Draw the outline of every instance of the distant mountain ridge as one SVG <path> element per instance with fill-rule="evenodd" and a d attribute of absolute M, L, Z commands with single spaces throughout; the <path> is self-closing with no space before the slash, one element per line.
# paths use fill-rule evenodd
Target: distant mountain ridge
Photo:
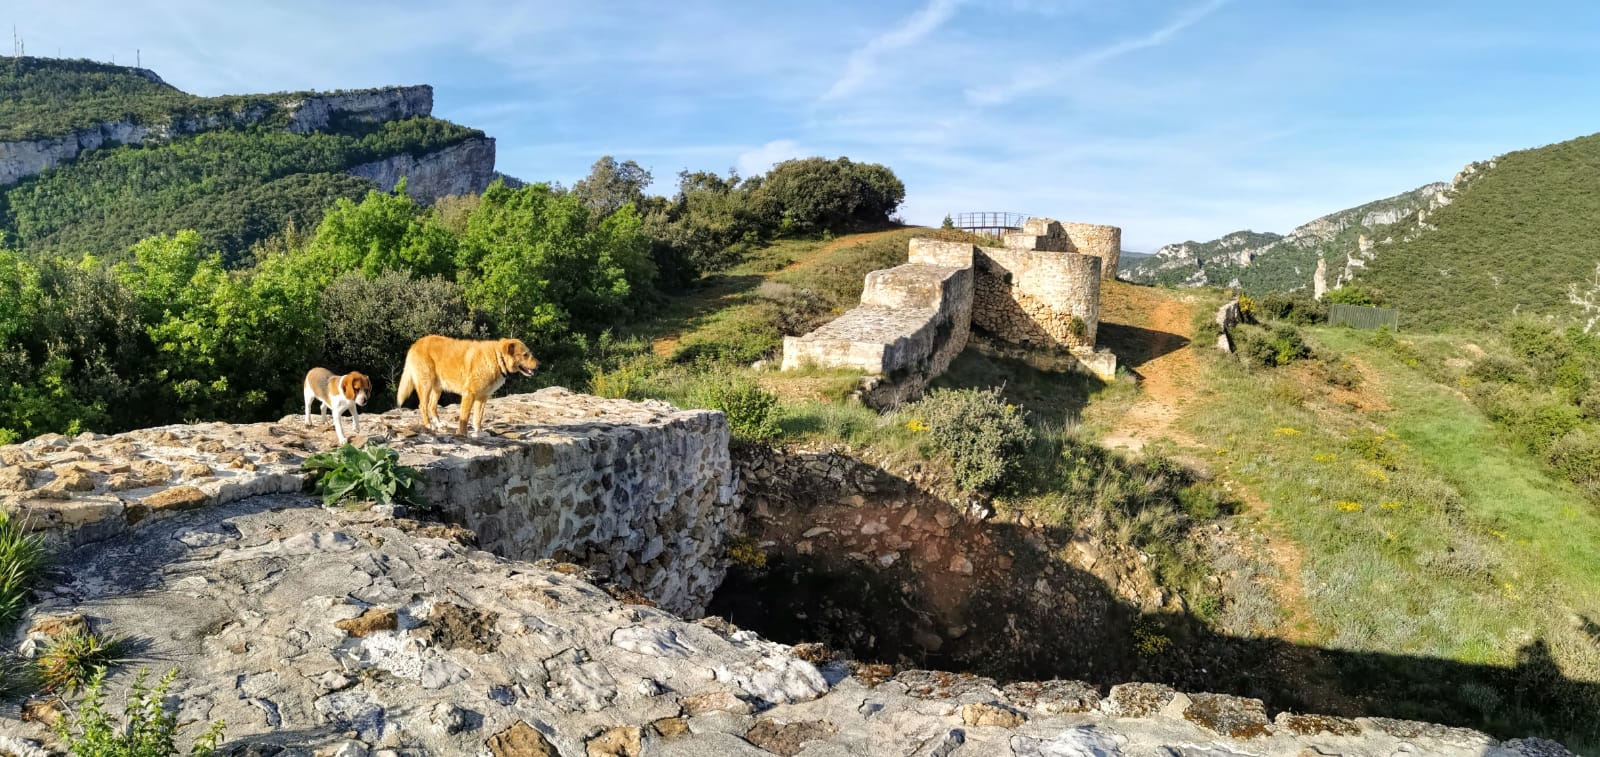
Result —
<path fill-rule="evenodd" d="M 1132 282 L 1173 286 L 1231 286 L 1255 295 L 1271 291 L 1312 290 L 1320 260 L 1329 288 L 1349 280 L 1366 263 L 1374 239 L 1383 238 L 1389 227 L 1422 210 L 1434 208 L 1446 202 L 1447 184 L 1434 183 L 1394 196 L 1319 217 L 1283 235 L 1270 232 L 1238 231 L 1208 242 L 1190 241 L 1162 246 L 1154 256 L 1125 269 L 1119 276 Z"/>

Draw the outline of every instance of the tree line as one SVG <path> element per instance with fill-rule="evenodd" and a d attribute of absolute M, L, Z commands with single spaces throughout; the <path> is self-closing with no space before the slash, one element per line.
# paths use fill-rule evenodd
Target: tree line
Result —
<path fill-rule="evenodd" d="M 380 382 L 379 403 L 390 397 L 408 344 L 422 334 L 521 337 L 555 368 L 539 380 L 565 384 L 582 379 L 580 354 L 598 332 L 646 315 L 672 293 L 739 260 L 747 249 L 778 236 L 845 232 L 887 224 L 904 196 L 904 185 L 884 166 L 818 158 L 784 162 L 762 177 L 684 171 L 672 196 L 646 196 L 652 177 L 637 164 L 603 157 L 571 190 L 544 182 L 514 189 L 499 181 L 480 196 L 447 198 L 430 207 L 417 204 L 399 188 L 336 201 L 310 231 L 282 227 L 239 259 L 225 258 L 216 241 L 193 229 L 148 236 L 113 258 L 0 248 L 0 443 L 48 432 L 111 431 L 182 421 L 267 419 L 293 410 L 303 372 L 313 365 L 369 372 Z"/>

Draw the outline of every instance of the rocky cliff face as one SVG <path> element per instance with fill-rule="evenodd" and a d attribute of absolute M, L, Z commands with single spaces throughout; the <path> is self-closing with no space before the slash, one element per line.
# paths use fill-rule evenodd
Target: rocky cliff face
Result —
<path fill-rule="evenodd" d="M 85 152 L 116 145 L 142 145 L 215 129 L 251 125 L 275 113 L 274 107 L 257 106 L 227 114 L 204 117 L 180 117 L 152 123 L 109 122 L 61 136 L 29 141 L 0 142 L 0 186 L 5 186 L 68 162 Z M 296 133 L 309 133 L 343 120 L 365 123 L 375 123 L 431 115 L 432 87 L 425 85 L 322 95 L 298 95 L 276 105 L 291 112 L 287 129 Z M 460 186 L 479 185 L 479 190 L 489 182 L 479 177 L 479 169 L 475 167 L 471 178 L 458 181 Z M 487 153 L 492 174 L 493 147 L 491 143 Z M 474 157 L 481 161 L 483 153 L 481 145 Z M 434 178 L 434 184 L 444 184 L 444 179 Z"/>
<path fill-rule="evenodd" d="M 1348 280 L 1351 266 L 1360 267 L 1360 237 L 1381 238 L 1391 233 L 1389 227 L 1447 203 L 1450 185 L 1436 182 L 1402 194 L 1317 218 L 1283 235 L 1245 231 L 1233 233 L 1207 243 L 1189 242 L 1164 246 L 1153 257 L 1125 270 L 1119 275 L 1128 281 L 1176 286 L 1234 286 L 1258 294 L 1268 291 L 1290 291 L 1311 288 L 1319 260 L 1330 271 L 1339 271 L 1339 275 L 1328 285 L 1336 287 Z"/>
<path fill-rule="evenodd" d="M 283 106 L 292 111 L 288 131 L 302 134 L 326 128 L 337 119 L 365 123 L 380 123 L 422 116 L 430 116 L 433 105 L 433 89 L 428 84 L 322 95 L 307 96 L 300 100 L 283 102 Z"/>
<path fill-rule="evenodd" d="M 446 196 L 481 193 L 494 179 L 495 141 L 492 137 L 468 140 L 435 152 L 419 156 L 402 154 L 354 167 L 349 171 L 353 175 L 370 179 L 382 190 L 390 190 L 403 178 L 407 180 L 407 193 L 419 202 L 430 203 Z"/>

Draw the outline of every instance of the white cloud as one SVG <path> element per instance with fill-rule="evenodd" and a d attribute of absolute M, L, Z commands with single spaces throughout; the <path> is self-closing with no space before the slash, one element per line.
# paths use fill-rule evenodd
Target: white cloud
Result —
<path fill-rule="evenodd" d="M 931 0 L 902 25 L 873 39 L 850 55 L 844 72 L 823 96 L 822 100 L 834 100 L 853 93 L 877 73 L 878 58 L 887 53 L 910 46 L 935 31 L 955 14 L 961 0 Z"/>
<path fill-rule="evenodd" d="M 759 147 L 744 151 L 738 155 L 735 164 L 741 176 L 750 176 L 767 172 L 778 162 L 804 156 L 800 145 L 794 141 L 785 139 L 771 141 Z"/>
<path fill-rule="evenodd" d="M 1006 103 L 1028 93 L 1054 85 L 1076 74 L 1089 70 L 1109 61 L 1136 51 L 1159 47 L 1184 30 L 1201 21 L 1225 5 L 1228 0 L 1208 0 L 1204 3 L 1192 7 L 1167 24 L 1144 35 L 1124 40 L 1081 54 L 1047 70 L 1036 70 L 1023 75 L 1002 86 L 986 88 L 977 87 L 968 89 L 966 93 L 968 100 L 977 105 L 994 105 Z"/>

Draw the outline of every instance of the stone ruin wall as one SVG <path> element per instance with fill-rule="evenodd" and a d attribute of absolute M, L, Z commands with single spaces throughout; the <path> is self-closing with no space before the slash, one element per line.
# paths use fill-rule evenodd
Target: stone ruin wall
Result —
<path fill-rule="evenodd" d="M 1072 253 L 982 247 L 978 256 L 973 315 L 974 325 L 1005 342 L 1033 347 L 1093 348 L 1098 328 L 1101 259 Z"/>
<path fill-rule="evenodd" d="M 740 524 L 726 419 L 719 411 L 680 411 L 663 403 L 608 400 L 555 388 L 494 399 L 486 412 L 490 432 L 476 440 L 416 433 L 416 411 L 402 410 L 361 417 L 360 437 L 385 443 L 399 453 L 400 463 L 420 469 L 429 503 L 448 519 L 475 531 L 480 547 L 514 559 L 561 558 L 574 561 L 676 613 L 697 617 L 724 576 L 723 543 Z M 75 546 L 116 536 L 150 520 L 257 496 L 300 491 L 308 484 L 299 466 L 307 455 L 336 448 L 332 429 L 320 422 L 307 428 L 297 414 L 275 423 L 174 425 L 112 435 L 42 436 L 21 444 L 0 447 L 0 508 L 58 545 Z"/>
<path fill-rule="evenodd" d="M 1047 365 L 1062 366 L 1110 380 L 1115 374 L 1115 356 L 1094 347 L 1099 323 L 1099 297 L 1106 256 L 1117 259 L 1119 229 L 1075 223 L 1071 227 L 1095 230 L 1095 235 L 1080 241 L 1101 255 L 1078 254 L 1065 226 L 1050 219 L 1030 219 L 1022 230 L 1004 236 L 1005 247 L 980 247 L 972 244 L 919 238 L 909 240 L 908 264 L 868 274 L 860 306 L 809 334 L 785 338 L 781 368 L 788 371 L 807 365 L 854 368 L 869 373 L 860 396 L 869 406 L 888 410 L 917 397 L 934 377 L 943 372 L 971 338 L 990 346 L 984 353 L 992 355 L 1017 347 L 1051 352 Z"/>
<path fill-rule="evenodd" d="M 863 400 L 874 407 L 891 408 L 917 395 L 929 380 L 943 372 L 967 343 L 970 331 L 973 296 L 973 272 L 970 260 L 962 265 L 934 265 L 915 262 L 869 273 L 866 277 L 860 306 L 803 337 L 786 337 L 781 368 L 791 370 L 809 365 L 854 368 L 874 376 L 863 388 Z"/>
<path fill-rule="evenodd" d="M 1113 226 L 1065 222 L 1060 225 L 1071 244 L 1070 251 L 1099 258 L 1102 262 L 1101 269 L 1102 278 L 1109 280 L 1115 279 L 1118 270 L 1121 248 L 1121 228 Z"/>

